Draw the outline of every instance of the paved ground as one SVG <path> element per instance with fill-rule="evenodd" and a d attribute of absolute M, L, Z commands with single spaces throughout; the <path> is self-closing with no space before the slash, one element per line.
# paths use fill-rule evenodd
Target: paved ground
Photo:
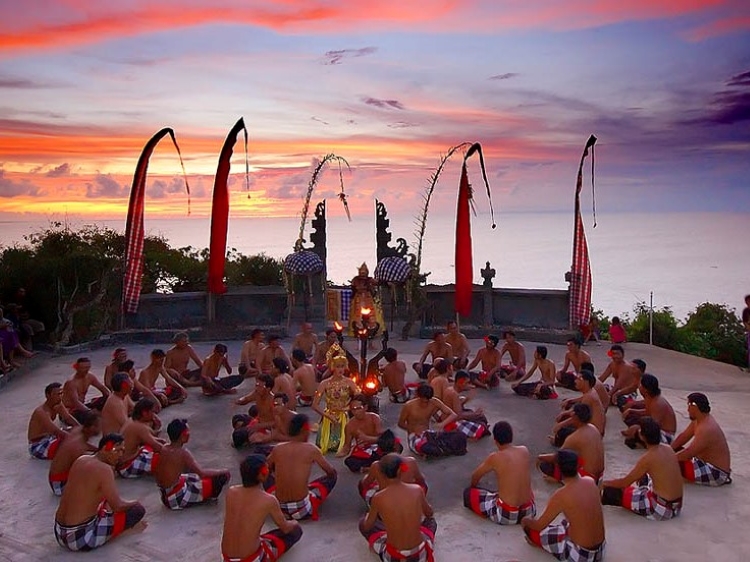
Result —
<path fill-rule="evenodd" d="M 122 497 L 139 499 L 146 506 L 148 526 L 143 532 L 131 532 L 92 554 L 78 555 L 63 551 L 56 543 L 51 529 L 57 502 L 46 483 L 48 463 L 28 458 L 25 428 L 32 408 L 43 400 L 43 387 L 51 381 L 62 381 L 71 374 L 72 356 L 60 356 L 37 362 L 35 367 L 9 383 L 0 394 L 3 430 L 0 439 L 0 560 L 15 561 L 39 560 L 66 561 L 84 557 L 88 560 L 171 561 L 177 556 L 184 562 L 218 560 L 224 501 L 176 513 L 163 509 L 153 480 L 118 481 Z M 620 509 L 606 507 L 607 561 L 686 561 L 716 559 L 728 562 L 746 560 L 750 551 L 750 535 L 743 530 L 750 518 L 749 449 L 746 445 L 750 431 L 750 377 L 734 367 L 639 344 L 627 344 L 627 358 L 642 357 L 648 364 L 648 371 L 658 376 L 665 394 L 678 412 L 678 431 L 686 426 L 685 398 L 690 391 L 705 391 L 727 436 L 733 456 L 733 485 L 716 490 L 686 485 L 684 512 L 678 520 L 653 523 Z M 521 528 L 501 528 L 474 515 L 462 506 L 462 492 L 474 467 L 494 448 L 490 438 L 469 445 L 469 455 L 421 463 L 430 487 L 429 499 L 435 509 L 438 528 L 435 557 L 439 561 L 541 561 L 553 558 L 525 544 Z M 292 562 L 327 560 L 333 562 L 376 560 L 357 531 L 356 520 L 365 510 L 356 490 L 357 477 L 330 455 L 340 474 L 338 485 L 324 505 L 320 522 L 303 522 L 304 537 L 284 559 Z M 230 417 L 243 409 L 234 405 L 231 397 L 204 398 L 193 388 L 189 400 L 162 413 L 165 423 L 177 416 L 190 418 L 192 430 L 191 450 L 204 467 L 230 467 L 234 483 L 239 483 L 238 465 L 243 455 L 230 447 Z M 508 419 L 515 428 L 516 442 L 527 445 L 534 454 L 551 451 L 545 439 L 559 405 L 557 401 L 542 402 L 516 397 L 504 383 L 498 390 L 478 393 L 474 404 L 483 406 L 491 422 Z M 606 477 L 623 475 L 640 455 L 621 444 L 618 430 L 623 428 L 616 411 L 610 409 L 606 442 Z M 416 360 L 426 341 L 394 342 L 407 362 Z M 541 509 L 555 488 L 534 474 L 533 485 Z M 98 375 L 109 360 L 110 348 L 88 352 Z M 606 347 L 588 346 L 599 374 L 606 365 Z M 151 347 L 142 345 L 128 349 L 139 368 L 145 365 Z M 395 426 L 400 406 L 385 402 L 382 412 L 386 425 Z M 562 346 L 549 345 L 550 357 L 560 365 L 565 350 Z M 241 342 L 229 342 L 230 358 L 236 365 Z M 200 355 L 209 353 L 210 343 L 196 343 Z M 534 344 L 524 341 L 530 353 Z M 474 350 L 482 343 L 471 341 Z M 563 389 L 562 396 L 574 395 Z"/>

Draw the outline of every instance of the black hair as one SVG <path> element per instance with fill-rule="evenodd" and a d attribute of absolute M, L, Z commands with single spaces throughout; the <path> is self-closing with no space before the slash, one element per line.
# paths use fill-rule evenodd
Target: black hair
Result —
<path fill-rule="evenodd" d="M 45 397 L 49 397 L 53 391 L 62 387 L 62 384 L 58 382 L 54 382 L 47 385 L 44 390 L 45 396 Z"/>
<path fill-rule="evenodd" d="M 305 353 L 302 349 L 294 349 L 292 352 L 292 358 L 300 362 L 305 362 L 307 357 Z"/>
<path fill-rule="evenodd" d="M 625 353 L 624 348 L 619 344 L 615 344 L 610 347 L 610 351 L 618 351 L 624 355 Z"/>
<path fill-rule="evenodd" d="M 537 354 L 543 359 L 547 359 L 548 350 L 546 346 L 537 346 L 536 349 Z"/>
<path fill-rule="evenodd" d="M 172 341 L 175 342 L 182 340 L 188 340 L 189 338 L 187 333 L 185 332 L 178 332 L 173 336 Z"/>
<path fill-rule="evenodd" d="M 152 351 L 150 355 L 153 357 L 165 357 L 165 353 L 163 349 L 158 348 L 153 350 Z"/>
<path fill-rule="evenodd" d="M 567 342 L 570 342 L 574 344 L 578 347 L 581 347 L 581 343 L 580 339 L 576 336 L 574 336 L 567 339 Z"/>
<path fill-rule="evenodd" d="M 117 365 L 119 371 L 128 373 L 134 366 L 134 361 L 129 359 Z"/>
<path fill-rule="evenodd" d="M 297 414 L 293 416 L 289 423 L 288 434 L 292 437 L 298 436 L 302 431 L 305 425 L 309 423 L 309 417 L 305 414 Z"/>
<path fill-rule="evenodd" d="M 250 336 L 251 339 L 254 339 L 258 334 L 263 333 L 263 330 L 259 329 L 260 328 L 256 328 L 251 331 Z"/>
<path fill-rule="evenodd" d="M 273 399 L 275 400 L 277 399 L 281 399 L 284 405 L 288 404 L 289 400 L 289 396 L 285 393 L 281 392 L 283 393 L 278 393 L 274 395 Z"/>
<path fill-rule="evenodd" d="M 153 411 L 155 405 L 154 401 L 149 398 L 142 398 L 138 400 L 133 409 L 131 417 L 135 420 L 140 420 L 145 412 Z"/>
<path fill-rule="evenodd" d="M 430 385 L 426 384 L 421 384 L 417 388 L 416 392 L 416 396 L 419 398 L 429 399 L 433 398 L 434 394 L 434 389 Z"/>
<path fill-rule="evenodd" d="M 79 418 L 80 423 L 83 428 L 87 428 L 91 427 L 100 419 L 100 415 L 99 411 L 91 409 L 80 413 Z"/>
<path fill-rule="evenodd" d="M 350 402 L 355 401 L 356 401 L 360 402 L 363 406 L 367 404 L 368 402 L 368 397 L 363 394 L 358 394 L 353 396 L 350 400 Z"/>
<path fill-rule="evenodd" d="M 596 382 L 596 378 L 592 372 L 588 370 L 582 370 L 580 374 L 580 377 L 587 382 L 591 389 L 595 386 Z"/>
<path fill-rule="evenodd" d="M 389 429 L 386 429 L 378 438 L 377 445 L 381 453 L 386 453 L 394 452 L 396 447 L 396 437 L 393 431 Z"/>
<path fill-rule="evenodd" d="M 659 424 L 652 417 L 646 416 L 639 419 L 640 434 L 646 444 L 653 445 L 658 445 L 661 441 L 661 430 Z"/>
<path fill-rule="evenodd" d="M 467 379 L 471 379 L 470 375 L 468 371 L 462 369 L 462 370 L 457 371 L 454 377 L 455 382 L 457 382 L 460 380 Z"/>
<path fill-rule="evenodd" d="M 284 359 L 279 357 L 275 357 L 272 361 L 273 365 L 282 373 L 289 373 L 290 368 L 288 362 Z"/>
<path fill-rule="evenodd" d="M 277 341 L 281 339 L 281 337 L 277 334 L 272 334 L 267 337 L 267 340 L 269 343 L 273 341 Z"/>
<path fill-rule="evenodd" d="M 265 387 L 269 389 L 272 389 L 274 385 L 274 381 L 272 377 L 270 375 L 266 374 L 261 374 L 256 377 L 256 381 L 262 382 Z"/>
<path fill-rule="evenodd" d="M 489 334 L 491 335 L 486 336 L 484 340 L 492 342 L 495 347 L 497 346 L 499 342 L 499 338 L 495 335 L 493 334 Z"/>
<path fill-rule="evenodd" d="M 441 329 L 440 330 L 436 330 L 433 334 L 433 340 L 437 339 L 440 335 L 445 335 L 446 333 L 446 331 Z"/>
<path fill-rule="evenodd" d="M 577 475 L 578 469 L 578 456 L 574 451 L 567 449 L 562 449 L 557 452 L 556 459 L 556 464 L 559 466 L 562 477 L 573 477 Z"/>
<path fill-rule="evenodd" d="M 641 359 L 635 359 L 631 362 L 637 366 L 637 368 L 642 372 L 640 373 L 645 373 L 646 369 L 647 366 L 645 361 Z"/>
<path fill-rule="evenodd" d="M 593 373 L 595 372 L 595 368 L 593 363 L 588 361 L 584 362 L 582 362 L 581 365 L 580 369 L 583 370 L 589 370 Z"/>
<path fill-rule="evenodd" d="M 403 462 L 403 460 L 397 453 L 389 453 L 379 461 L 379 468 L 386 478 L 391 479 L 398 478 L 400 469 Z"/>
<path fill-rule="evenodd" d="M 122 386 L 127 383 L 130 384 L 130 377 L 127 373 L 119 372 L 114 374 L 111 380 L 111 384 L 113 392 L 118 392 L 122 390 Z"/>
<path fill-rule="evenodd" d="M 591 407 L 587 404 L 579 402 L 574 405 L 573 410 L 574 414 L 581 422 L 585 424 L 589 423 L 592 417 Z"/>
<path fill-rule="evenodd" d="M 89 357 L 80 357 L 76 359 L 76 364 L 86 362 L 90 363 L 91 362 Z"/>
<path fill-rule="evenodd" d="M 613 316 L 611 320 L 611 324 L 614 325 L 619 325 L 621 322 L 619 317 L 617 316 Z"/>
<path fill-rule="evenodd" d="M 515 332 L 512 330 L 506 330 L 502 332 L 502 336 L 504 340 L 508 335 L 510 335 L 514 337 L 516 336 Z"/>
<path fill-rule="evenodd" d="M 267 466 L 266 457 L 260 454 L 250 454 L 240 463 L 240 471 L 243 487 L 251 487 L 257 485 L 260 481 L 258 477 L 264 466 Z"/>
<path fill-rule="evenodd" d="M 398 352 L 395 348 L 389 347 L 384 351 L 384 355 L 383 355 L 386 361 L 390 363 L 396 360 L 398 356 Z"/>
<path fill-rule="evenodd" d="M 110 443 L 114 445 L 117 445 L 124 442 L 123 436 L 118 433 L 110 433 L 103 435 L 98 444 L 98 451 L 100 451 Z"/>
<path fill-rule="evenodd" d="M 438 373 L 443 374 L 447 373 L 450 365 L 448 361 L 444 358 L 440 357 L 435 360 L 433 367 Z"/>
<path fill-rule="evenodd" d="M 697 406 L 700 412 L 707 414 L 711 411 L 710 405 L 707 397 L 705 394 L 696 392 L 689 394 L 687 400 Z"/>
<path fill-rule="evenodd" d="M 337 333 L 335 329 L 333 328 L 327 328 L 325 332 L 326 337 L 332 334 L 333 333 Z"/>
<path fill-rule="evenodd" d="M 187 419 L 183 418 L 176 418 L 169 423 L 167 427 L 167 434 L 171 442 L 175 442 L 179 439 L 183 432 L 187 429 L 188 425 Z"/>
<path fill-rule="evenodd" d="M 661 391 L 657 377 L 649 373 L 645 373 L 641 378 L 640 384 L 648 393 L 651 397 L 655 397 L 661 395 Z"/>
<path fill-rule="evenodd" d="M 225 354 L 229 351 L 226 345 L 220 343 L 215 345 L 213 351 L 218 353 Z"/>
<path fill-rule="evenodd" d="M 494 424 L 492 431 L 494 440 L 501 445 L 512 443 L 513 439 L 513 431 L 512 427 L 509 422 L 505 421 L 501 421 Z"/>

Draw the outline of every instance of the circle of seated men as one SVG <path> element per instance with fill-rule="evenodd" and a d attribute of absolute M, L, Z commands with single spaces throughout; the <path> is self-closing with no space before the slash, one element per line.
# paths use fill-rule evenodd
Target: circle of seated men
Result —
<path fill-rule="evenodd" d="M 114 478 L 154 477 L 164 507 L 177 510 L 216 499 L 230 480 L 229 470 L 202 469 L 186 447 L 191 435 L 188 420 L 176 417 L 166 426 L 167 439 L 161 438 L 160 410 L 186 400 L 189 386 L 200 386 L 205 397 L 232 394 L 247 377 L 256 379 L 253 391 L 235 400 L 238 405 L 252 404 L 247 413 L 232 417 L 232 445 L 250 452 L 240 465 L 242 484 L 227 489 L 221 550 L 225 561 L 274 561 L 302 538 L 301 519 L 319 519 L 322 505 L 337 483 L 337 471 L 324 457 L 333 451 L 352 472 L 363 473 L 357 489 L 368 509 L 358 525 L 371 550 L 385 561 L 433 560 L 437 525 L 427 497 L 428 487 L 415 456 L 403 456 L 404 445 L 373 411 L 348 372 L 348 358 L 332 329 L 320 345 L 310 325 L 304 323 L 289 360 L 277 337 L 255 330 L 243 346 L 238 375 L 233 375 L 224 344 L 217 344 L 207 358 L 200 360 L 183 332 L 176 335 L 170 351 L 153 350 L 150 364 L 137 375 L 125 349 L 117 348 L 101 382 L 91 371 L 91 362 L 83 356 L 73 364 L 74 374 L 64 384 L 52 383 L 45 388 L 45 402 L 34 410 L 27 429 L 30 456 L 50 460 L 49 483 L 54 494 L 61 497 L 53 527 L 58 544 L 72 551 L 92 550 L 140 523 L 146 513 L 141 503 L 121 498 Z M 533 364 L 527 371 L 524 348 L 511 331 L 503 333 L 504 346 L 498 351 L 499 337 L 488 335 L 471 363 L 467 341 L 452 321 L 447 332 L 437 332 L 413 367 L 420 381 L 406 383 L 407 367 L 393 347 L 384 351 L 383 382 L 393 403 L 402 404 L 397 425 L 407 433 L 407 446 L 418 459 L 467 454 L 467 442 L 492 435 L 496 448 L 473 472 L 462 499 L 466 508 L 499 525 L 521 525 L 528 542 L 563 560 L 602 560 L 606 543 L 602 505 L 618 506 L 655 521 L 676 518 L 683 508 L 683 481 L 717 487 L 731 482 L 730 454 L 724 434 L 712 414 L 708 398 L 700 392 L 688 395 L 689 425 L 676 437 L 676 415 L 642 360 L 625 361 L 622 345 L 611 346 L 609 365 L 597 379 L 591 359 L 574 337 L 568 341 L 563 368 L 557 372 L 545 346 L 536 346 Z M 581 393 L 562 401 L 549 438 L 556 451 L 540 455 L 535 464 L 547 480 L 562 484 L 538 517 L 531 482 L 529 449 L 513 443 L 513 429 L 506 420 L 490 425 L 481 408 L 467 409 L 469 388 L 493 389 L 505 379 L 517 395 L 544 400 L 557 398 L 556 385 Z M 626 427 L 622 432 L 626 446 L 646 449 L 628 475 L 603 481 L 606 413 L 610 405 L 619 408 Z M 314 424 L 294 407 L 309 407 L 320 419 Z M 483 477 L 494 474 L 494 490 L 480 486 Z M 278 529 L 261 533 L 268 516 Z M 102 395 L 86 402 L 90 386 Z M 324 473 L 311 481 L 314 464 Z M 539 381 L 526 382 L 538 370 Z M 97 447 L 89 442 L 101 433 Z"/>

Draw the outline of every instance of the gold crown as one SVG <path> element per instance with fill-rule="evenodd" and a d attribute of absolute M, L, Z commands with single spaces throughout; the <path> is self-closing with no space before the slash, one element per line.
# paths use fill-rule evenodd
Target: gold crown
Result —
<path fill-rule="evenodd" d="M 348 365 L 348 359 L 345 350 L 337 343 L 333 343 L 329 348 L 326 354 L 326 362 L 330 368 L 334 363 L 340 360 L 344 361 L 345 365 Z"/>

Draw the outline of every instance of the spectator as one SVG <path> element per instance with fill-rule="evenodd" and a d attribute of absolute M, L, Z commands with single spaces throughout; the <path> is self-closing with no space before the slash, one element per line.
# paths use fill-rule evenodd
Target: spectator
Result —
<path fill-rule="evenodd" d="M 621 323 L 619 317 L 615 316 L 612 319 L 610 328 L 609 329 L 609 338 L 613 344 L 621 344 L 627 342 L 627 336 L 624 328 Z"/>
<path fill-rule="evenodd" d="M 3 318 L 0 322 L 0 345 L 2 348 L 2 357 L 6 358 L 11 367 L 18 368 L 22 365 L 15 360 L 17 353 L 28 359 L 34 355 L 22 346 L 19 340 L 18 335 L 13 328 L 13 324 L 11 320 L 7 318 Z"/>

